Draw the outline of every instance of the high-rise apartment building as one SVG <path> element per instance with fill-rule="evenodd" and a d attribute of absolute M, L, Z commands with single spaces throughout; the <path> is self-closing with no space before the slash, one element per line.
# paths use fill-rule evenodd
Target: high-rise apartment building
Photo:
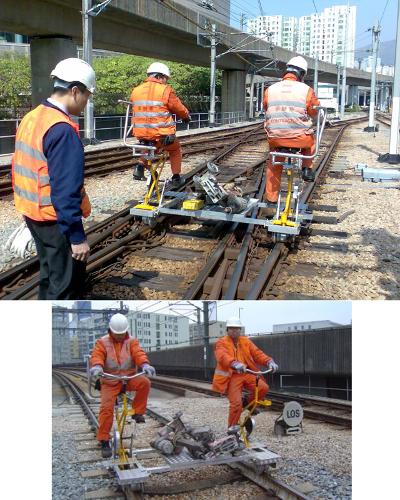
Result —
<path fill-rule="evenodd" d="M 204 323 L 193 323 L 189 325 L 190 345 L 202 345 L 204 342 Z M 214 321 L 209 326 L 209 338 L 210 342 L 215 342 L 219 338 L 226 334 L 226 321 Z"/>
<path fill-rule="evenodd" d="M 68 309 L 61 307 L 53 307 L 52 324 L 52 364 L 61 364 L 70 362 L 71 353 L 71 349 L 69 331 L 68 327 L 70 319 Z"/>
<path fill-rule="evenodd" d="M 280 15 L 275 16 L 261 16 L 248 20 L 247 27 L 248 32 L 253 34 L 275 45 L 280 46 L 289 50 L 296 50 L 297 42 L 297 19 L 294 17 L 287 17 Z"/>
<path fill-rule="evenodd" d="M 261 16 L 248 20 L 248 31 L 253 33 L 262 38 L 269 36 L 268 40 L 275 45 L 312 57 L 318 56 L 319 60 L 342 65 L 346 63 L 346 67 L 354 67 L 354 60 L 356 25 L 356 6 L 338 5 L 326 8 L 320 13 L 316 13 L 298 18 L 279 16 Z"/>
<path fill-rule="evenodd" d="M 140 344 L 144 350 L 148 351 L 165 349 L 189 344 L 189 319 L 181 316 L 154 313 L 148 312 L 130 311 L 127 316 L 130 324 L 130 334 L 138 339 Z"/>

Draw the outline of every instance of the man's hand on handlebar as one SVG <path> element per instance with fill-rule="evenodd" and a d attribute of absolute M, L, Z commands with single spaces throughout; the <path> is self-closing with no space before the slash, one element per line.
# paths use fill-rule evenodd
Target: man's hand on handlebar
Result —
<path fill-rule="evenodd" d="M 238 361 L 234 361 L 231 363 L 231 367 L 239 373 L 245 373 L 246 371 L 246 365 Z"/>
<path fill-rule="evenodd" d="M 279 368 L 279 367 L 272 358 L 267 364 L 267 366 L 270 370 L 271 368 L 272 373 L 275 373 Z"/>
<path fill-rule="evenodd" d="M 90 374 L 92 378 L 96 380 L 102 376 L 104 372 L 103 371 L 103 367 L 100 365 L 94 365 L 90 370 Z"/>
<path fill-rule="evenodd" d="M 141 366 L 141 368 L 142 372 L 147 375 L 152 377 L 156 375 L 156 371 L 154 367 L 153 367 L 147 363 L 146 363 Z"/>

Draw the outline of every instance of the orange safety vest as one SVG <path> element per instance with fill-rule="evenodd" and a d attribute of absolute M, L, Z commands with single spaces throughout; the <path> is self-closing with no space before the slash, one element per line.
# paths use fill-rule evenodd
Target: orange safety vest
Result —
<path fill-rule="evenodd" d="M 133 103 L 132 123 L 133 125 L 133 134 L 137 139 L 155 140 L 163 136 L 175 134 L 176 130 L 175 122 L 172 115 L 167 106 L 170 94 L 172 89 L 169 85 L 147 79 L 144 83 L 133 89 L 129 100 Z"/>
<path fill-rule="evenodd" d="M 130 344 L 135 339 L 129 338 L 125 338 L 122 344 L 119 356 L 119 361 L 116 353 L 114 344 L 108 333 L 99 340 L 103 345 L 107 353 L 104 366 L 104 371 L 116 375 L 134 375 L 136 372 L 136 366 L 132 358 L 130 348 L 131 348 Z M 104 378 L 101 382 L 111 385 L 115 385 L 119 383 L 119 381 L 108 380 Z"/>
<path fill-rule="evenodd" d="M 55 124 L 63 122 L 69 123 L 79 137 L 79 126 L 61 111 L 41 104 L 25 116 L 17 130 L 14 155 L 12 161 L 12 181 L 14 193 L 14 199 L 16 210 L 31 219 L 38 221 L 57 221 L 57 216 L 51 201 L 51 191 L 47 159 L 43 151 L 43 139 L 48 130 Z M 83 187 L 81 193 L 82 197 L 81 208 L 84 217 L 89 216 L 91 209 L 89 199 Z"/>
<path fill-rule="evenodd" d="M 310 88 L 304 83 L 286 79 L 272 85 L 267 89 L 268 95 L 268 106 L 266 111 L 264 128 L 269 138 L 295 138 L 307 134 L 313 134 L 312 121 L 307 113 L 307 95 Z"/>
<path fill-rule="evenodd" d="M 226 393 L 232 374 L 237 372 L 230 367 L 232 361 L 236 360 L 247 365 L 245 366 L 254 371 L 258 370 L 257 364 L 266 365 L 271 358 L 265 354 L 246 336 L 240 336 L 236 345 L 228 335 L 221 338 L 217 341 L 215 346 L 216 368 L 214 374 L 212 386 L 213 390 L 222 394 Z"/>

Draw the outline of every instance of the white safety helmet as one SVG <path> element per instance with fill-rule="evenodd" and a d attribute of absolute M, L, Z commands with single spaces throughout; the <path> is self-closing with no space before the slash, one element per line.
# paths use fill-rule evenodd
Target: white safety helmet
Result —
<path fill-rule="evenodd" d="M 226 323 L 226 328 L 232 327 L 237 328 L 241 328 L 243 327 L 243 323 L 242 325 L 240 318 L 236 317 L 232 317 L 228 319 Z"/>
<path fill-rule="evenodd" d="M 156 73 L 161 74 L 169 78 L 170 76 L 170 71 L 167 65 L 164 64 L 159 62 L 154 62 L 149 66 L 147 70 L 147 74 L 151 74 Z"/>
<path fill-rule="evenodd" d="M 287 69 L 292 68 L 297 68 L 304 72 L 306 75 L 308 68 L 308 64 L 306 60 L 301 56 L 296 56 L 292 58 L 287 62 Z"/>
<path fill-rule="evenodd" d="M 109 328 L 113 334 L 122 334 L 127 332 L 128 330 L 128 322 L 127 318 L 123 314 L 117 313 L 112 316 L 109 323 Z"/>
<path fill-rule="evenodd" d="M 68 83 L 79 82 L 85 86 L 89 92 L 94 93 L 96 86 L 95 72 L 94 71 L 90 64 L 79 58 L 68 58 L 59 62 L 53 70 L 50 75 L 53 79 Z M 58 82 L 56 82 L 58 87 Z"/>

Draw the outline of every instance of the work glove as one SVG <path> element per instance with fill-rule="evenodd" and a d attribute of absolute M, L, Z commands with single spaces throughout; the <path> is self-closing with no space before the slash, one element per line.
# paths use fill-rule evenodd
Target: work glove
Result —
<path fill-rule="evenodd" d="M 146 363 L 141 366 L 141 368 L 142 372 L 149 376 L 155 376 L 156 374 L 156 372 L 155 368 L 150 365 Z"/>
<path fill-rule="evenodd" d="M 95 365 L 90 369 L 90 373 L 91 377 L 92 378 L 96 380 L 103 374 L 103 367 L 100 365 Z"/>
<path fill-rule="evenodd" d="M 231 367 L 239 373 L 245 373 L 246 369 L 246 365 L 243 364 L 243 363 L 236 361 L 235 361 L 231 363 Z"/>
<path fill-rule="evenodd" d="M 30 231 L 24 222 L 14 231 L 8 239 L 4 247 L 5 250 L 9 250 L 9 252 L 23 259 L 29 257 L 32 252 L 34 248 L 34 241 Z"/>
<path fill-rule="evenodd" d="M 273 374 L 274 373 L 278 370 L 279 366 L 277 365 L 273 359 L 271 359 L 267 364 L 267 368 L 272 370 Z"/>
<path fill-rule="evenodd" d="M 191 121 L 191 117 L 190 115 L 186 118 L 182 119 L 182 122 L 186 124 L 187 124 Z"/>

